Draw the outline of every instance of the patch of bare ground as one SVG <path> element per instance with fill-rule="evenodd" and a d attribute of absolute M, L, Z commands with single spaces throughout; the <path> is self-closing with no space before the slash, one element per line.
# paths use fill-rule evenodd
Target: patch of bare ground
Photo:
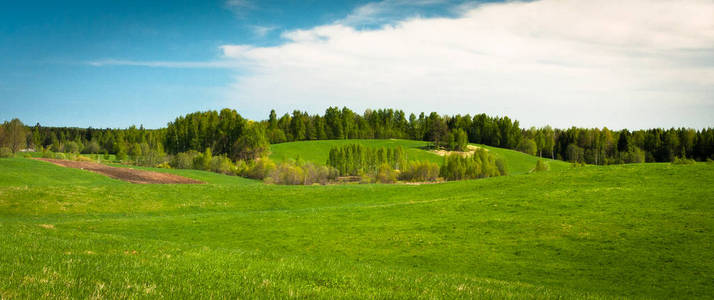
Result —
<path fill-rule="evenodd" d="M 115 167 L 93 162 L 40 158 L 35 159 L 55 164 L 60 166 L 85 170 L 128 182 L 140 184 L 200 184 L 204 182 L 173 174 L 163 173 L 143 170 L 139 170 L 128 168 Z"/>
<path fill-rule="evenodd" d="M 464 157 L 472 155 L 477 149 L 483 149 L 487 151 L 489 150 L 487 149 L 472 145 L 467 145 L 467 151 L 457 151 L 437 150 L 432 150 L 431 152 L 441 156 L 446 156 L 452 154 L 456 154 L 460 155 Z"/>

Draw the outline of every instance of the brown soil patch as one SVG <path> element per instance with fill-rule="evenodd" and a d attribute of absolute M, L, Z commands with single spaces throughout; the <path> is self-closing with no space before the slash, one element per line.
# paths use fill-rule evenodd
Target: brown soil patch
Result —
<path fill-rule="evenodd" d="M 172 174 L 118 167 L 114 167 L 93 162 L 77 161 L 55 159 L 35 158 L 35 159 L 52 163 L 60 166 L 85 170 L 100 174 L 113 178 L 133 183 L 142 184 L 199 184 L 204 182 Z"/>
<path fill-rule="evenodd" d="M 436 154 L 440 156 L 444 156 L 452 154 L 458 154 L 464 157 L 472 155 L 477 149 L 483 149 L 487 151 L 489 150 L 487 149 L 472 145 L 467 145 L 467 151 L 457 151 L 437 150 L 432 150 L 431 152 Z"/>

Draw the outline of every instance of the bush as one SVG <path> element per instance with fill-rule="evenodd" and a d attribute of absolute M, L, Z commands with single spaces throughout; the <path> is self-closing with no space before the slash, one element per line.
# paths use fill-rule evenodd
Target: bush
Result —
<path fill-rule="evenodd" d="M 202 170 L 210 170 L 212 158 L 212 153 L 210 148 L 206 148 L 206 149 L 203 154 L 198 154 L 193 160 L 193 169 Z"/>
<path fill-rule="evenodd" d="M 212 158 L 210 165 L 210 170 L 213 172 L 224 174 L 231 174 L 232 172 L 233 164 L 231 160 L 227 157 L 223 155 L 219 156 L 217 156 Z"/>
<path fill-rule="evenodd" d="M 144 149 L 142 151 L 143 155 L 135 157 L 135 164 L 142 166 L 154 166 L 168 161 L 167 157 L 162 151 L 153 149 Z M 148 148 L 148 144 L 147 147 Z"/>
<path fill-rule="evenodd" d="M 534 167 L 533 172 L 538 172 L 547 171 L 550 169 L 548 164 L 542 160 L 539 159 L 536 164 L 535 169 Z"/>
<path fill-rule="evenodd" d="M 54 153 L 50 150 L 45 150 L 47 151 L 42 152 L 42 158 L 53 158 L 55 157 Z"/>
<path fill-rule="evenodd" d="M 91 154 L 95 154 L 100 152 L 101 151 L 100 146 L 97 141 L 93 140 L 88 143 L 87 144 L 82 151 L 82 153 Z"/>
<path fill-rule="evenodd" d="M 498 158 L 495 160 L 496 166 L 501 176 L 507 175 L 508 174 L 507 165 L 504 159 L 500 158 Z"/>
<path fill-rule="evenodd" d="M 193 168 L 194 159 L 200 154 L 196 151 L 192 150 L 185 152 L 179 153 L 172 158 L 169 163 L 170 163 L 171 167 L 178 169 L 189 169 Z"/>
<path fill-rule="evenodd" d="M 380 183 L 392 183 L 396 182 L 398 174 L 397 171 L 392 168 L 389 164 L 385 163 L 384 163 L 380 165 L 376 178 L 376 181 Z"/>
<path fill-rule="evenodd" d="M 73 159 L 77 161 L 88 162 L 94 162 L 94 160 L 92 158 L 80 155 L 76 155 Z"/>
<path fill-rule="evenodd" d="M 675 157 L 673 161 L 672 160 L 672 164 L 679 165 L 688 165 L 695 164 L 696 162 L 695 160 L 686 158 Z"/>
<path fill-rule="evenodd" d="M 76 142 L 70 141 L 64 144 L 64 151 L 68 153 L 79 153 L 82 149 L 81 144 L 80 144 Z"/>
<path fill-rule="evenodd" d="M 438 178 L 440 169 L 438 164 L 425 161 L 417 161 L 408 163 L 406 167 L 399 175 L 400 180 L 416 182 L 436 181 Z"/>
<path fill-rule="evenodd" d="M 8 158 L 13 156 L 12 150 L 10 148 L 6 147 L 1 147 L 0 150 L 0 158 Z"/>
<path fill-rule="evenodd" d="M 57 159 L 64 159 L 66 158 L 64 154 L 62 153 L 54 153 L 54 158 Z"/>
<path fill-rule="evenodd" d="M 267 177 L 272 171 L 276 169 L 276 164 L 267 158 L 263 158 L 252 162 L 244 171 L 241 175 L 248 178 L 257 179 L 263 179 Z"/>

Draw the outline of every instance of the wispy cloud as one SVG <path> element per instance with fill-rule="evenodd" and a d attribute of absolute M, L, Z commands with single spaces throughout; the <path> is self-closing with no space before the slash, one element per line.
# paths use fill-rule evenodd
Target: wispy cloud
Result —
<path fill-rule="evenodd" d="M 269 33 L 279 28 L 276 26 L 265 26 L 255 25 L 250 27 L 252 31 L 255 35 L 260 37 L 264 37 Z"/>
<path fill-rule="evenodd" d="M 248 0 L 227 0 L 225 3 L 226 6 L 230 8 L 244 8 L 250 9 L 255 8 L 255 7 L 254 3 Z"/>
<path fill-rule="evenodd" d="M 239 62 L 232 60 L 224 60 L 199 62 L 187 61 L 140 61 L 126 60 L 106 59 L 102 60 L 90 61 L 86 64 L 97 67 L 110 66 L 133 66 L 146 67 L 169 68 L 237 68 L 241 66 Z"/>
<path fill-rule="evenodd" d="M 384 0 L 386 1 L 371 2 L 360 6 L 355 9 L 348 15 L 344 18 L 337 21 L 335 23 L 350 26 L 358 26 L 381 25 L 396 22 L 409 17 L 417 17 L 419 9 L 427 8 L 445 4 L 446 0 Z"/>
<path fill-rule="evenodd" d="M 234 83 L 235 92 L 226 97 L 235 105 L 253 111 L 267 111 L 271 108 L 288 110 L 298 108 L 319 111 L 330 105 L 344 105 L 358 109 L 388 106 L 414 111 L 479 112 L 510 115 L 532 125 L 641 127 L 656 126 L 710 126 L 714 115 L 714 33 L 713 4 L 710 0 L 676 1 L 613 1 L 547 0 L 528 2 L 512 2 L 463 6 L 458 16 L 451 18 L 411 18 L 375 29 L 362 30 L 360 24 L 375 22 L 407 1 L 388 0 L 362 6 L 341 21 L 308 29 L 284 32 L 285 44 L 273 47 L 252 47 L 248 45 L 223 45 L 224 57 L 243 63 L 244 72 Z M 435 1 L 424 1 L 421 5 L 431 5 Z"/>
<path fill-rule="evenodd" d="M 237 17 L 241 17 L 245 15 L 249 11 L 257 9 L 257 5 L 253 2 L 249 0 L 226 0 L 225 3 L 225 7 L 233 12 Z"/>

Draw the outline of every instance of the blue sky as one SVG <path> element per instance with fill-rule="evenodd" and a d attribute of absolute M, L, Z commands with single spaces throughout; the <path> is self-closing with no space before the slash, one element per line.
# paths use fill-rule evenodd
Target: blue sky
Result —
<path fill-rule="evenodd" d="M 526 125 L 567 127 L 571 125 L 628 128 L 683 126 L 699 127 L 714 126 L 712 5 L 710 1 L 662 2 L 633 1 L 621 6 L 605 1 L 590 6 L 574 1 L 542 1 L 497 3 L 429 0 L 341 1 L 271 1 L 233 0 L 225 1 L 4 1 L 0 16 L 0 121 L 18 117 L 26 123 L 59 126 L 125 127 L 136 123 L 151 128 L 161 127 L 179 115 L 199 110 L 233 108 L 250 119 L 264 119 L 272 107 L 282 114 L 297 108 L 319 114 L 329 105 L 348 106 L 360 112 L 367 108 L 392 107 L 410 112 L 435 111 L 442 113 L 485 113 L 515 117 Z M 659 17 L 656 11 L 669 11 L 671 16 Z"/>

